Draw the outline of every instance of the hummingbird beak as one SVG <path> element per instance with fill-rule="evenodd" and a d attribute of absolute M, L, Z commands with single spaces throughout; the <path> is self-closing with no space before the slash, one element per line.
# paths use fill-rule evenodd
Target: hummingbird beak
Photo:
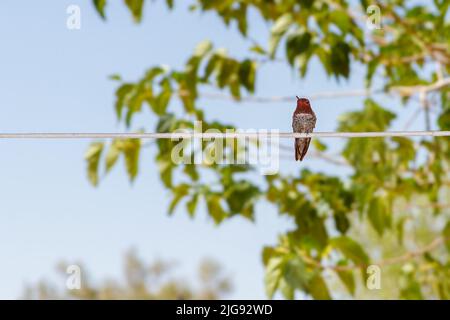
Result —
<path fill-rule="evenodd" d="M 296 95 L 297 100 L 299 100 L 301 99 L 297 96 Z"/>

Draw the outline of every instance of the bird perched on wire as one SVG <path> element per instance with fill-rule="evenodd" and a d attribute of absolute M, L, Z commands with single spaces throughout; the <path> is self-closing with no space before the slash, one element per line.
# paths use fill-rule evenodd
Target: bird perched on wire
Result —
<path fill-rule="evenodd" d="M 297 106 L 293 114 L 292 127 L 294 133 L 311 133 L 315 127 L 316 121 L 316 116 L 311 107 L 309 100 L 305 98 L 299 98 L 297 95 Z M 302 161 L 306 155 L 311 139 L 312 138 L 295 138 L 295 160 L 298 161 L 298 160 Z"/>

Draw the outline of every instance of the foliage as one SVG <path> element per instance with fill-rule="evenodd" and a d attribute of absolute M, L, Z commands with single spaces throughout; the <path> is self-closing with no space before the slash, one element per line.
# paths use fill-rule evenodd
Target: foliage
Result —
<path fill-rule="evenodd" d="M 449 217 L 449 180 L 450 140 L 446 138 L 415 140 L 407 138 L 375 138 L 371 139 L 348 139 L 340 153 L 352 173 L 344 178 L 302 168 L 296 176 L 272 175 L 261 183 L 254 175 L 255 168 L 249 165 L 175 165 L 170 157 L 175 142 L 165 139 L 159 140 L 156 158 L 164 185 L 173 195 L 169 213 L 184 201 L 188 214 L 195 215 L 200 201 L 204 201 L 209 214 L 217 224 L 236 215 L 254 219 L 255 203 L 265 201 L 275 205 L 279 213 L 292 219 L 294 229 L 280 236 L 278 243 L 263 250 L 267 293 L 270 298 L 278 291 L 286 298 L 294 298 L 297 291 L 317 299 L 337 298 L 351 295 L 356 297 L 373 296 L 365 287 L 366 267 L 373 263 L 390 266 L 385 268 L 392 290 L 382 293 L 389 298 L 449 298 L 449 256 L 441 244 L 448 241 L 449 228 L 443 228 Z M 438 114 L 436 126 L 442 130 L 450 130 L 450 105 L 447 76 L 450 70 L 450 24 L 444 19 L 450 3 L 446 0 L 437 0 L 423 4 L 400 0 L 392 1 L 360 1 L 358 6 L 344 0 L 285 0 L 279 1 L 237 0 L 231 1 L 193 0 L 191 10 L 216 13 L 226 25 L 235 24 L 241 36 L 250 40 L 248 14 L 250 10 L 272 26 L 265 45 L 251 40 L 247 58 L 240 60 L 228 54 L 225 49 L 216 49 L 210 41 L 201 42 L 188 59 L 183 69 L 170 71 L 159 66 L 151 67 L 137 82 L 121 82 L 116 92 L 116 117 L 132 130 L 133 118 L 147 106 L 159 120 L 156 132 L 170 132 L 180 128 L 193 129 L 192 119 L 203 121 L 205 129 L 225 130 L 232 125 L 208 121 L 203 110 L 197 104 L 201 88 L 210 87 L 228 91 L 234 100 L 242 100 L 242 93 L 254 94 L 255 80 L 262 62 L 282 58 L 301 78 L 306 75 L 312 59 L 317 59 L 328 76 L 339 81 L 349 78 L 355 64 L 366 66 L 366 87 L 375 90 L 373 80 L 376 74 L 382 79 L 383 92 L 398 95 L 406 106 L 413 104 L 417 93 L 427 115 L 432 97 Z M 391 129 L 396 115 L 369 96 L 360 110 L 341 115 L 338 131 L 383 131 Z M 105 158 L 101 156 L 104 146 L 96 141 L 86 154 L 90 181 L 97 185 L 99 162 L 104 160 L 107 170 L 113 167 L 120 152 L 127 158 L 127 170 L 131 180 L 136 176 L 139 156 L 139 146 L 119 148 L 112 142 Z M 369 4 L 379 6 L 382 16 L 382 29 L 368 29 L 366 11 Z M 125 1 L 134 19 L 140 22 L 144 1 Z M 170 100 L 180 98 L 185 112 L 181 116 L 172 110 Z M 106 17 L 105 1 L 93 1 L 101 17 Z M 326 152 L 327 144 L 314 140 L 319 153 Z M 421 251 L 434 238 L 437 245 Z M 349 293 L 335 285 L 340 280 Z M 167 1 L 168 8 L 174 8 L 174 2 Z M 392 254 L 406 259 L 392 259 Z"/>
<path fill-rule="evenodd" d="M 129 250 L 125 256 L 123 270 L 124 279 L 118 280 L 108 279 L 100 283 L 91 280 L 89 275 L 84 267 L 80 264 L 81 285 L 80 289 L 64 289 L 48 281 L 43 280 L 35 285 L 30 285 L 25 288 L 23 295 L 25 299 L 37 299 L 41 300 L 52 299 L 166 299 L 219 299 L 231 291 L 231 282 L 223 273 L 222 267 L 212 260 L 205 260 L 198 266 L 197 286 L 191 286 L 189 282 L 174 275 L 175 263 L 158 260 L 150 264 L 146 264 L 137 254 L 134 250 Z M 68 264 L 62 261 L 57 267 L 64 284 L 69 276 L 66 272 Z"/>

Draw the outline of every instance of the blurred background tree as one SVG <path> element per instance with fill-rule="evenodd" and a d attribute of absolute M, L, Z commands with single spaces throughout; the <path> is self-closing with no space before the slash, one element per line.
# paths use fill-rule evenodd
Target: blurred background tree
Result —
<path fill-rule="evenodd" d="M 276 206 L 280 215 L 290 217 L 293 230 L 280 235 L 278 243 L 263 249 L 262 258 L 266 268 L 265 280 L 268 298 L 277 292 L 290 299 L 300 292 L 313 299 L 346 298 L 403 298 L 408 299 L 435 298 L 446 299 L 450 298 L 449 255 L 445 248 L 450 249 L 449 196 L 449 175 L 450 141 L 447 137 L 414 139 L 394 137 L 389 139 L 379 138 L 347 139 L 338 155 L 330 155 L 326 142 L 314 139 L 315 155 L 337 166 L 345 166 L 349 173 L 345 177 L 304 169 L 294 175 L 278 174 L 261 178 L 253 165 L 175 165 L 170 157 L 175 142 L 165 139 L 156 140 L 158 152 L 155 159 L 159 165 L 161 181 L 174 197 L 167 210 L 172 213 L 178 205 L 185 204 L 187 213 L 194 216 L 202 202 L 215 223 L 219 224 L 237 215 L 253 220 L 255 203 L 267 202 Z M 235 24 L 240 35 L 251 42 L 246 59 L 238 59 L 207 41 L 199 43 L 182 70 L 173 70 L 164 66 L 152 66 L 136 82 L 126 82 L 118 74 L 110 77 L 118 82 L 115 109 L 118 120 L 130 130 L 142 130 L 133 126 L 135 116 L 148 107 L 158 120 L 157 126 L 148 131 L 167 132 L 182 128 L 193 129 L 193 120 L 203 121 L 203 130 L 211 128 L 223 130 L 234 125 L 208 120 L 207 113 L 197 103 L 204 88 L 221 90 L 214 96 L 232 101 L 282 101 L 287 98 L 255 97 L 255 81 L 260 67 L 273 61 L 290 65 L 298 77 L 304 78 L 312 61 L 318 61 L 327 75 L 337 81 L 349 78 L 356 65 L 363 66 L 366 73 L 365 103 L 360 110 L 343 114 L 337 126 L 337 131 L 385 131 L 390 129 L 398 115 L 376 101 L 376 95 L 383 94 L 417 110 L 411 119 L 423 114 L 425 129 L 450 130 L 449 76 L 450 62 L 450 26 L 447 20 L 449 0 L 420 1 L 274 0 L 192 0 L 190 10 L 213 13 L 227 25 Z M 100 169 L 108 172 L 115 166 L 119 157 L 123 157 L 130 180 L 134 180 L 138 174 L 142 144 L 140 140 L 115 140 L 109 143 L 101 141 L 93 142 L 86 154 L 88 176 L 93 185 L 98 185 Z M 249 33 L 251 22 L 247 18 L 250 11 L 271 26 L 267 39 L 254 39 Z M 383 290 L 368 290 L 365 283 L 368 279 L 367 267 L 373 263 L 381 268 Z M 125 0 L 124 4 L 137 24 L 141 21 L 144 5 L 152 5 L 148 0 Z M 102 18 L 107 19 L 107 0 L 94 0 L 93 4 Z M 183 110 L 178 112 L 170 102 L 177 97 L 182 102 Z M 342 91 L 333 97 L 359 95 L 353 91 Z M 167 8 L 176 7 L 176 1 L 166 0 Z"/>
<path fill-rule="evenodd" d="M 140 259 L 135 250 L 130 250 L 125 254 L 123 272 L 124 279 L 109 279 L 102 282 L 93 281 L 83 265 L 76 263 L 80 268 L 81 273 L 81 289 L 70 289 L 55 284 L 47 280 L 42 280 L 34 285 L 29 285 L 24 289 L 23 299 L 152 299 L 223 299 L 232 289 L 231 282 L 228 276 L 225 276 L 221 266 L 213 260 L 206 259 L 199 265 L 196 284 L 192 286 L 186 279 L 174 275 L 175 264 L 158 260 L 148 265 Z M 61 262 L 57 268 L 64 284 L 69 276 L 67 272 L 68 263 Z"/>

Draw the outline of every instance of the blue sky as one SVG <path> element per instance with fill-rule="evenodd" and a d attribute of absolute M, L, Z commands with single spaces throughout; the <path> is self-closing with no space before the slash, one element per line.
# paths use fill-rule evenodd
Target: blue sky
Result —
<path fill-rule="evenodd" d="M 53 278 L 57 261 L 82 261 L 96 280 L 121 276 L 123 252 L 134 246 L 145 261 L 161 258 L 180 262 L 179 275 L 192 275 L 202 257 L 210 257 L 220 262 L 233 280 L 235 290 L 230 298 L 265 298 L 260 254 L 263 246 L 275 243 L 278 234 L 290 228 L 290 221 L 277 216 L 275 208 L 263 203 L 258 205 L 255 224 L 238 217 L 217 226 L 202 212 L 190 220 L 182 208 L 170 217 L 166 213 L 170 197 L 159 180 L 152 149 L 145 150 L 142 156 L 139 176 L 133 185 L 129 183 L 122 167 L 118 166 L 97 188 L 91 187 L 86 178 L 83 156 L 89 141 L 23 141 L 9 140 L 0 142 L 0 298 L 15 298 L 19 296 L 25 283 L 33 283 L 42 277 Z M 146 6 L 142 25 L 135 25 L 120 1 L 110 1 L 107 10 L 108 21 L 104 23 L 94 11 L 90 1 L 21 1 L 3 0 L 0 4 L 0 37 L 2 44 L 0 55 L 0 131 L 5 132 L 113 132 L 123 130 L 117 124 L 113 110 L 115 83 L 107 79 L 108 75 L 118 73 L 128 80 L 138 79 L 148 67 L 159 64 L 181 67 L 198 42 L 208 38 L 218 47 L 227 47 L 231 55 L 241 57 L 252 43 L 238 35 L 234 26 L 227 29 L 213 14 L 189 13 L 182 4 L 170 13 L 160 1 Z M 257 80 L 257 90 L 259 95 L 306 95 L 320 91 L 362 89 L 364 70 L 357 66 L 351 80 L 340 84 L 326 78 L 321 67 L 316 62 L 311 66 L 307 79 L 299 80 L 291 69 L 280 63 L 263 65 Z M 295 98 L 291 104 L 236 104 L 226 101 L 200 100 L 209 119 L 219 119 L 242 128 L 276 128 L 286 132 L 291 130 L 290 120 L 295 103 Z M 318 117 L 317 131 L 334 131 L 341 112 L 361 108 L 361 98 L 312 101 Z M 341 170 L 311 158 L 301 164 L 282 158 L 283 170 L 295 173 L 302 167 L 342 174 Z M 81 30 L 71 31 L 66 28 L 66 7 L 77 3 L 81 8 Z M 269 27 L 251 14 L 250 34 L 265 44 Z M 150 128 L 154 120 L 148 111 L 136 118 L 139 125 Z"/>

